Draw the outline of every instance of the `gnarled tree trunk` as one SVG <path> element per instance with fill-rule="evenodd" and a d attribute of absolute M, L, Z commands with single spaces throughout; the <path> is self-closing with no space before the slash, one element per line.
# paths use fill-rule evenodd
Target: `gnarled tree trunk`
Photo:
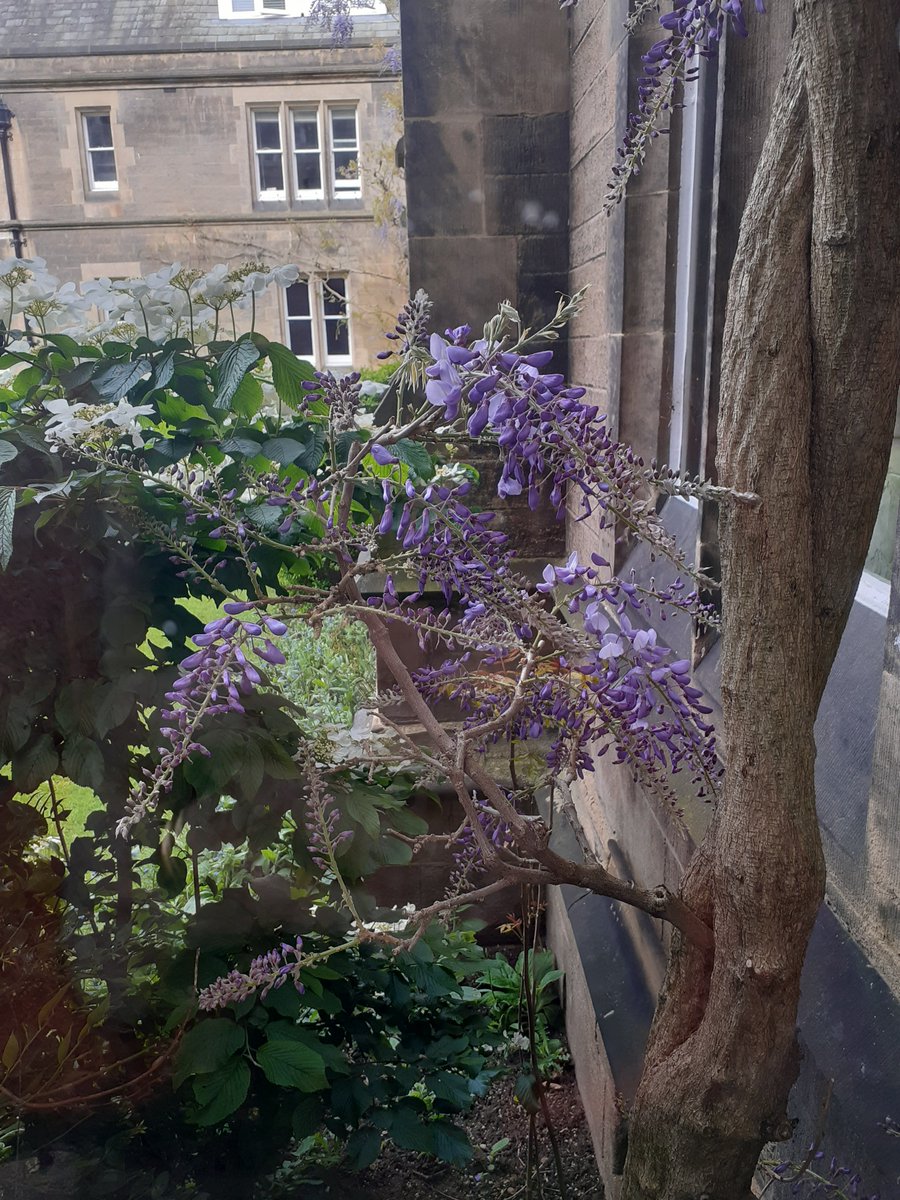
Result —
<path fill-rule="evenodd" d="M 823 895 L 825 874 L 815 809 L 813 724 L 866 556 L 888 461 L 900 375 L 900 82 L 893 5 L 882 0 L 795 0 L 796 28 L 789 62 L 746 209 L 730 284 L 724 341 L 718 463 L 721 483 L 763 497 L 759 509 L 730 508 L 721 523 L 724 615 L 723 678 L 725 789 L 710 829 L 683 881 L 681 896 L 715 931 L 714 950 L 705 952 L 676 935 L 632 1118 L 622 1200 L 737 1200 L 749 1196 L 752 1173 L 764 1142 L 787 1134 L 787 1102 L 798 1064 L 795 1032 L 800 976 L 810 934 Z"/>

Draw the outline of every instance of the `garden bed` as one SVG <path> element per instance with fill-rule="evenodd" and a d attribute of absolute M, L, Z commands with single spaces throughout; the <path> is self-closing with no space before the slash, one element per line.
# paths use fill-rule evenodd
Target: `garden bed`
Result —
<path fill-rule="evenodd" d="M 533 1182 L 530 1193 L 526 1193 L 526 1166 L 529 1122 L 527 1113 L 514 1099 L 514 1079 L 498 1079 L 485 1098 L 477 1103 L 462 1121 L 476 1150 L 476 1160 L 463 1170 L 389 1146 L 367 1172 L 350 1175 L 342 1173 L 304 1184 L 291 1194 L 299 1200 L 401 1200 L 515 1200 L 525 1200 L 526 1195 L 543 1200 L 558 1200 L 560 1193 L 544 1121 L 538 1118 L 541 1189 Z M 548 1087 L 547 1098 L 564 1168 L 567 1200 L 603 1200 L 604 1195 L 574 1073 L 571 1069 Z M 510 1143 L 490 1160 L 491 1149 L 506 1138 Z"/>

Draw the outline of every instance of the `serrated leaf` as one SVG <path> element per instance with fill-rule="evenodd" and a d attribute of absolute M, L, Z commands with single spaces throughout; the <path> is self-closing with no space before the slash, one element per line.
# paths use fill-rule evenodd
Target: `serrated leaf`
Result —
<path fill-rule="evenodd" d="M 0 464 L 10 461 L 18 455 L 18 450 L 15 445 L 7 441 L 0 440 Z"/>
<path fill-rule="evenodd" d="M 170 350 L 158 361 L 155 367 L 152 382 L 153 387 L 159 389 L 165 388 L 171 380 L 174 373 L 174 363 L 176 352 L 175 350 Z"/>
<path fill-rule="evenodd" d="M 305 444 L 292 438 L 281 437 L 268 440 L 263 445 L 260 451 L 263 455 L 282 466 L 287 466 L 296 461 L 306 450 Z"/>
<path fill-rule="evenodd" d="M 0 490 L 0 570 L 5 571 L 11 558 L 13 546 L 13 528 L 16 498 L 15 489 L 3 487 Z"/>
<path fill-rule="evenodd" d="M 233 456 L 237 454 L 247 457 L 253 457 L 261 452 L 260 444 L 248 436 L 236 435 L 224 440 L 221 444 L 221 448 L 224 453 Z"/>
<path fill-rule="evenodd" d="M 321 1124 L 324 1114 L 324 1107 L 321 1098 L 315 1095 L 310 1095 L 303 1098 L 294 1109 L 292 1117 L 292 1131 L 295 1137 L 300 1138 L 308 1136 L 316 1132 Z"/>
<path fill-rule="evenodd" d="M 151 363 L 146 359 L 140 358 L 132 362 L 116 363 L 106 369 L 99 372 L 93 377 L 93 384 L 100 396 L 109 403 L 113 403 L 124 397 L 150 371 Z"/>
<path fill-rule="evenodd" d="M 437 1121 L 432 1123 L 430 1127 L 433 1141 L 433 1152 L 437 1158 L 454 1166 L 462 1166 L 471 1161 L 473 1154 L 473 1149 L 465 1132 L 460 1128 L 448 1122 L 442 1121 Z"/>
<path fill-rule="evenodd" d="M 401 1148 L 420 1153 L 434 1153 L 434 1142 L 431 1123 L 426 1124 L 412 1107 L 398 1107 L 391 1115 L 389 1132 L 392 1140 Z"/>
<path fill-rule="evenodd" d="M 354 1170 L 361 1171 L 369 1167 L 376 1159 L 380 1153 L 382 1137 L 378 1131 L 370 1127 L 362 1127 L 355 1130 L 348 1139 L 345 1148 L 345 1156 L 347 1164 Z"/>
<path fill-rule="evenodd" d="M 229 346 L 219 360 L 217 372 L 218 388 L 213 404 L 214 408 L 220 411 L 227 410 L 241 382 L 249 369 L 260 358 L 260 353 L 256 346 L 249 339 L 242 339 Z"/>
<path fill-rule="evenodd" d="M 426 1087 L 438 1098 L 446 1102 L 459 1110 L 463 1110 L 469 1107 L 473 1098 L 468 1079 L 462 1076 L 449 1071 L 441 1071 L 426 1077 L 425 1082 Z"/>
<path fill-rule="evenodd" d="M 315 379 L 315 367 L 297 358 L 289 348 L 277 343 L 269 343 L 266 352 L 271 363 L 273 384 L 280 400 L 291 407 L 297 407 L 305 394 L 301 383 Z"/>
<path fill-rule="evenodd" d="M 257 1051 L 257 1060 L 268 1080 L 277 1086 L 292 1087 L 304 1092 L 313 1092 L 325 1089 L 328 1085 L 322 1057 L 310 1047 L 295 1041 L 277 1039 L 269 1041 Z"/>
<path fill-rule="evenodd" d="M 12 780 L 18 790 L 24 793 L 30 793 L 54 774 L 59 764 L 58 754 L 49 735 L 44 733 L 19 756 L 14 757 L 12 767 Z"/>
<path fill-rule="evenodd" d="M 232 1021 L 225 1018 L 202 1019 L 186 1033 L 177 1054 L 173 1084 L 177 1088 L 188 1076 L 210 1074 L 223 1066 L 231 1056 L 243 1048 L 245 1041 L 244 1031 Z"/>
<path fill-rule="evenodd" d="M 311 473 L 317 469 L 321 462 L 323 457 L 327 439 L 325 429 L 321 426 L 310 426 L 303 439 L 304 447 L 303 454 L 296 459 L 296 465 L 306 472 Z"/>
<path fill-rule="evenodd" d="M 247 419 L 253 419 L 262 407 L 264 400 L 263 388 L 259 380 L 252 374 L 248 373 L 241 380 L 232 399 L 231 405 L 232 411 Z"/>
<path fill-rule="evenodd" d="M 193 1118 L 194 1123 L 201 1126 L 213 1125 L 223 1120 L 237 1110 L 247 1097 L 251 1075 L 249 1066 L 242 1056 L 236 1056 L 231 1058 L 215 1071 L 210 1074 L 197 1077 L 193 1084 L 194 1095 L 201 1109 Z"/>
<path fill-rule="evenodd" d="M 73 782 L 97 792 L 102 785 L 104 776 L 104 763 L 102 753 L 94 741 L 80 734 L 74 734 L 66 738 L 62 754 L 62 771 Z"/>
<path fill-rule="evenodd" d="M 434 473 L 434 466 L 430 455 L 421 443 L 408 439 L 402 439 L 392 444 L 390 448 L 396 457 L 422 479 L 430 479 Z"/>

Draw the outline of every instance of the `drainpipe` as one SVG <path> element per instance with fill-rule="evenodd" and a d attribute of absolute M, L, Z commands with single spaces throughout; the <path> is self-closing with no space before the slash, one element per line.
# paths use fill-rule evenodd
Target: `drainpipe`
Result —
<path fill-rule="evenodd" d="M 10 232 L 14 254 L 18 258 L 24 258 L 24 236 L 23 229 L 18 217 L 9 151 L 9 145 L 14 114 L 0 97 L 0 162 L 2 166 L 10 224 Z"/>

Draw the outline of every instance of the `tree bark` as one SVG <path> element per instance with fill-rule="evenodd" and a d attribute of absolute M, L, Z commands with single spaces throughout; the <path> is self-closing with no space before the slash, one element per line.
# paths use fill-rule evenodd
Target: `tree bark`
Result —
<path fill-rule="evenodd" d="M 801 968 L 824 889 L 825 873 L 815 809 L 813 724 L 863 566 L 887 467 L 900 377 L 900 289 L 896 268 L 900 246 L 900 82 L 891 3 L 864 0 L 850 9 L 838 0 L 795 0 L 796 26 L 790 57 L 744 216 L 730 285 L 724 338 L 718 464 L 721 484 L 762 496 L 760 508 L 730 507 L 721 520 L 724 616 L 722 745 L 726 768 L 723 799 L 682 884 L 681 897 L 714 931 L 714 950 L 699 949 L 677 934 L 632 1115 L 622 1200 L 738 1200 L 746 1196 L 764 1142 L 788 1135 L 787 1102 L 799 1061 L 795 1032 Z"/>

